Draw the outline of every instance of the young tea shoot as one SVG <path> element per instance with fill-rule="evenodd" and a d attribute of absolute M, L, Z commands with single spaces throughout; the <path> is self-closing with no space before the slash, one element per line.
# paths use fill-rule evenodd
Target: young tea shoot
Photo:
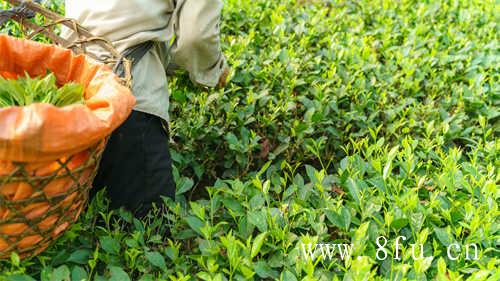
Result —
<path fill-rule="evenodd" d="M 26 73 L 24 77 L 20 77 L 17 79 L 7 79 L 0 76 L 0 108 L 12 106 L 27 106 L 34 103 L 45 103 L 52 104 L 59 107 L 62 107 L 74 104 L 83 104 L 84 102 L 83 93 L 84 95 L 84 89 L 82 85 L 72 82 L 65 84 L 61 87 L 57 86 L 55 74 L 49 72 L 46 76 L 32 78 Z"/>

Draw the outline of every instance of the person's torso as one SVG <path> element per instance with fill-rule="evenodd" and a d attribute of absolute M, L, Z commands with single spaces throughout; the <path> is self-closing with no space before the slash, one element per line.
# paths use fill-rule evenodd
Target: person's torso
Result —
<path fill-rule="evenodd" d="M 93 34 L 107 39 L 114 43 L 118 51 L 122 52 L 126 49 L 133 46 L 150 40 L 157 41 L 169 41 L 172 36 L 169 31 L 169 25 L 172 14 L 175 8 L 174 0 L 66 0 L 66 17 L 76 19 L 80 24 L 88 29 Z"/>

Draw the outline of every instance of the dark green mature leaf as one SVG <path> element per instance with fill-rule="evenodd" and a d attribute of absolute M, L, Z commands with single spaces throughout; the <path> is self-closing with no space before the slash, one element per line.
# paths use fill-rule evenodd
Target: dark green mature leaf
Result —
<path fill-rule="evenodd" d="M 359 200 L 360 194 L 360 189 L 355 179 L 349 178 L 346 183 L 349 193 L 358 205 L 360 202 L 360 198 Z"/>
<path fill-rule="evenodd" d="M 434 231 L 438 240 L 442 243 L 441 244 L 447 247 L 454 242 L 452 238 L 444 228 L 434 227 Z"/>
<path fill-rule="evenodd" d="M 164 257 L 159 253 L 157 252 L 146 252 L 145 255 L 146 259 L 153 265 L 161 269 L 166 269 L 166 265 Z"/>
<path fill-rule="evenodd" d="M 128 274 L 122 268 L 115 266 L 109 266 L 108 268 L 110 276 L 108 280 L 109 281 L 129 281 L 131 280 Z"/>
<path fill-rule="evenodd" d="M 62 265 L 53 271 L 50 281 L 71 281 L 71 273 L 69 269 L 66 265 Z"/>
<path fill-rule="evenodd" d="M 121 247 L 119 241 L 118 241 L 114 238 L 110 236 L 104 236 L 106 237 L 101 237 L 100 240 L 101 246 L 104 250 L 105 251 L 110 254 L 118 255 L 120 251 Z"/>
<path fill-rule="evenodd" d="M 248 222 L 252 224 L 258 228 L 260 232 L 266 232 L 268 229 L 268 225 L 265 210 L 259 210 L 257 211 L 250 211 L 248 214 Z"/>
<path fill-rule="evenodd" d="M 186 221 L 191 228 L 191 229 L 195 231 L 199 234 L 201 234 L 201 233 L 200 229 L 205 225 L 203 221 L 201 221 L 198 217 L 192 216 L 190 216 L 186 218 Z"/>
<path fill-rule="evenodd" d="M 71 272 L 71 281 L 79 281 L 88 280 L 88 274 L 83 268 L 79 266 L 74 266 Z"/>
<path fill-rule="evenodd" d="M 181 178 L 177 184 L 178 189 L 177 187 L 176 195 L 181 195 L 187 192 L 193 188 L 194 184 L 193 180 L 192 179 L 183 177 L 184 178 Z"/>
<path fill-rule="evenodd" d="M 343 229 L 347 230 L 349 227 L 351 223 L 351 214 L 347 208 L 343 206 L 340 210 L 340 212 L 336 212 L 328 210 L 326 211 L 326 215 L 329 221 L 336 226 Z"/>
<path fill-rule="evenodd" d="M 147 274 L 143 276 L 137 281 L 156 281 L 153 275 L 151 274 Z"/>
<path fill-rule="evenodd" d="M 289 271 L 286 271 L 282 273 L 281 277 L 283 281 L 298 281 L 298 280 L 294 274 Z"/>
<path fill-rule="evenodd" d="M 237 201 L 237 200 L 230 198 L 224 198 L 222 201 L 222 202 L 227 209 L 230 210 L 236 214 L 234 215 L 240 215 L 240 216 L 244 214 L 244 209 L 240 202 Z"/>
<path fill-rule="evenodd" d="M 82 250 L 78 250 L 72 253 L 71 254 L 68 259 L 67 262 L 72 262 L 77 264 L 86 265 L 88 262 L 89 258 L 91 255 L 91 251 L 86 249 L 80 249 Z"/>
<path fill-rule="evenodd" d="M 279 277 L 279 274 L 269 266 L 266 262 L 262 261 L 259 261 L 255 263 L 254 268 L 255 271 L 259 277 L 263 279 L 270 278 L 275 279 Z"/>

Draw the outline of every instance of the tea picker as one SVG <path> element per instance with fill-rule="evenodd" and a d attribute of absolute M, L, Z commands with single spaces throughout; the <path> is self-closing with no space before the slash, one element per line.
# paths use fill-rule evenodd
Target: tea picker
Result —
<path fill-rule="evenodd" d="M 132 91 L 138 100 L 129 118 L 111 136 L 95 181 L 93 192 L 97 192 L 101 187 L 106 187 L 112 208 L 126 207 L 140 217 L 147 213 L 153 203 L 162 204 L 162 197 L 174 198 L 175 194 L 175 185 L 172 174 L 172 163 L 169 151 L 169 132 L 167 123 L 169 119 L 169 96 L 167 72 L 174 66 L 187 71 L 192 81 L 197 84 L 208 87 L 224 86 L 229 72 L 226 60 L 221 50 L 220 37 L 221 0 L 85 0 L 65 0 L 66 16 L 75 19 L 88 28 L 95 35 L 105 37 L 111 41 L 119 53 L 125 54 L 133 62 L 132 75 L 133 79 Z M 106 58 L 108 54 L 103 49 L 91 48 L 91 52 L 100 58 Z M 62 35 L 71 40 L 77 40 L 77 33 L 67 29 Z"/>
<path fill-rule="evenodd" d="M 64 18 L 31 1 L 10 0 L 13 8 L 0 14 L 0 22 L 4 23 L 11 19 L 21 24 L 27 40 L 20 40 L 5 36 L 0 37 L 0 55 L 13 61 L 0 61 L 0 73 L 25 72 L 35 76 L 50 70 L 55 74 L 60 85 L 73 80 L 85 85 L 85 105 L 72 105 L 72 110 L 51 108 L 50 114 L 42 115 L 41 122 L 52 126 L 30 126 L 19 142 L 19 136 L 0 136 L 0 228 L 0 256 L 6 257 L 14 251 L 28 257 L 41 251 L 77 219 L 88 199 L 89 191 L 93 194 L 103 187 L 107 187 L 112 208 L 125 207 L 140 216 L 146 213 L 153 203 L 160 203 L 162 196 L 173 197 L 175 193 L 168 143 L 168 108 L 167 71 L 177 68 L 185 69 L 194 83 L 208 87 L 224 87 L 230 71 L 220 47 L 220 15 L 223 4 L 218 0 L 150 0 L 134 1 L 66 0 L 67 17 L 77 20 Z M 36 43 L 28 40 L 41 33 L 57 46 Z M 0 109 L 0 129 L 12 128 L 2 116 L 8 109 Z M 15 108 L 21 112 L 49 106 L 37 104 L 26 108 Z M 38 14 L 47 22 L 41 25 L 30 19 Z M 63 25 L 62 36 L 53 30 L 56 25 Z M 119 80 L 110 72 L 111 68 L 123 78 Z M 125 85 L 131 89 L 136 99 L 135 103 Z"/>

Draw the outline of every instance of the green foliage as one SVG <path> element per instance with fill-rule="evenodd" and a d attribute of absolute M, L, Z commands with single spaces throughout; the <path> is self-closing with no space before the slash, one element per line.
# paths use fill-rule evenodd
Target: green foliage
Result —
<path fill-rule="evenodd" d="M 0 107 L 17 106 L 26 106 L 35 103 L 49 103 L 61 107 L 74 104 L 83 104 L 84 101 L 83 97 L 84 89 L 82 85 L 75 83 L 69 83 L 65 84 L 61 87 L 58 87 L 56 83 L 56 78 L 53 73 L 49 73 L 44 77 L 30 78 L 28 74 L 24 77 L 20 77 L 17 79 L 5 79 L 0 76 Z"/>
<path fill-rule="evenodd" d="M 13 21 L 8 21 L 4 26 L 0 27 L 2 33 L 5 33 L 12 36 L 19 37 L 23 37 L 23 30 L 21 27 L 21 25 Z M 44 6 L 49 9 L 60 14 L 64 14 L 64 5 L 62 0 L 41 0 Z M 38 34 L 33 37 L 34 40 L 46 43 L 50 43 L 50 40 L 42 34 Z M 0 9 L 5 10 L 12 8 L 8 1 L 2 0 L 0 3 Z M 43 17 L 39 15 L 36 15 L 35 19 L 38 23 L 45 24 L 47 23 Z M 56 26 L 53 30 L 57 32 L 60 31 L 60 26 Z"/>
<path fill-rule="evenodd" d="M 178 187 L 176 201 L 166 200 L 166 204 L 141 222 L 122 210 L 109 211 L 101 193 L 78 223 L 42 255 L 22 262 L 14 255 L 10 261 L 0 262 L 0 280 L 65 280 L 156 280 L 489 280 L 499 280 L 499 156 L 499 5 L 492 0 L 391 1 L 387 0 L 331 1 L 303 1 L 227 0 L 224 10 L 223 37 L 225 50 L 235 73 L 227 90 L 211 91 L 194 87 L 185 76 L 173 80 L 171 85 L 174 173 Z M 352 259 L 307 259 L 300 246 L 308 243 L 331 243 L 352 244 Z M 468 244 L 478 245 L 478 260 L 469 259 L 465 251 Z M 413 259 L 411 244 L 423 244 L 423 259 Z M 377 243 L 380 236 L 387 238 L 385 260 Z M 395 247 L 398 236 L 406 237 L 397 253 Z M 447 249 L 455 243 L 461 248 L 448 256 Z"/>

